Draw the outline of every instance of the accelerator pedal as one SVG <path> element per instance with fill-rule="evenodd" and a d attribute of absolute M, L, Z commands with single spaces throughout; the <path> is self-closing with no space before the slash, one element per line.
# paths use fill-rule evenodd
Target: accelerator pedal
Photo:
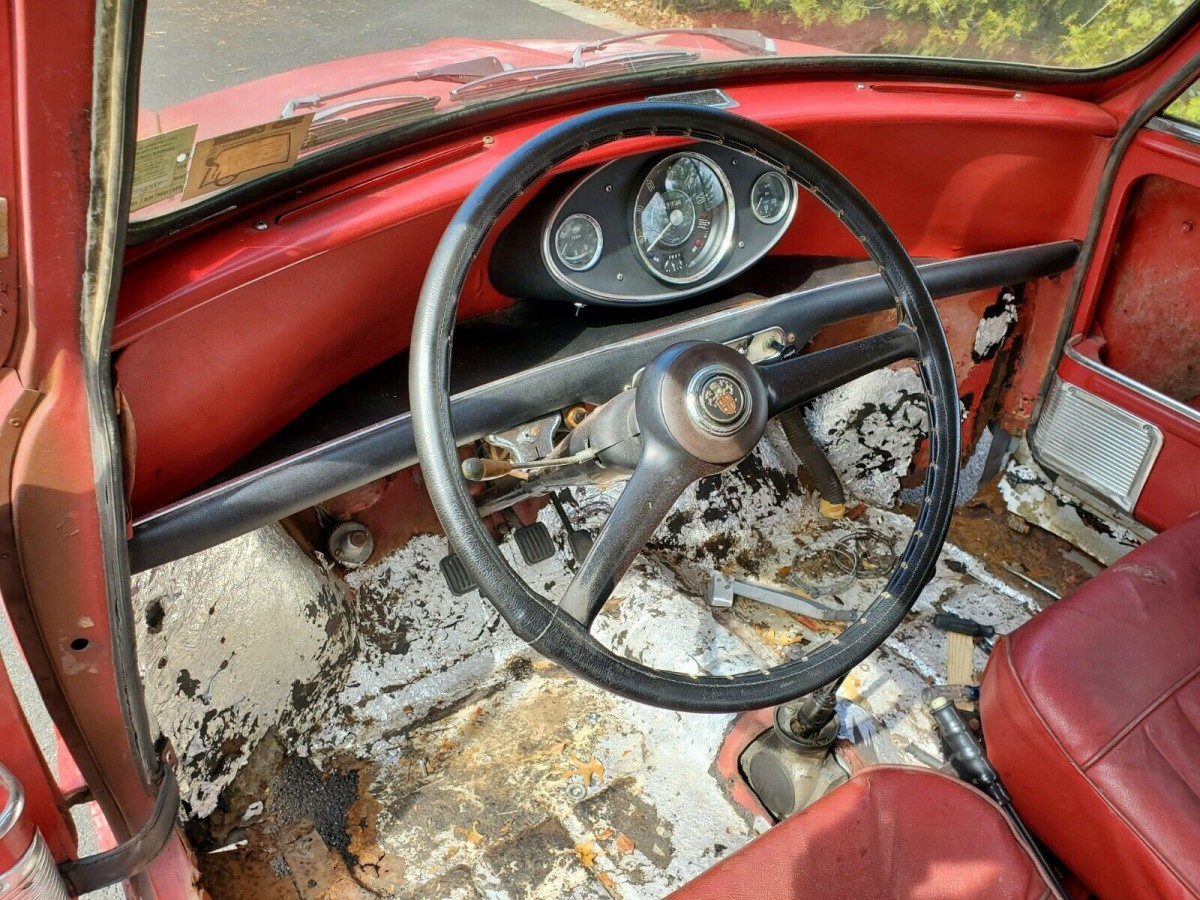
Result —
<path fill-rule="evenodd" d="M 473 576 L 467 570 L 460 557 L 454 552 L 440 559 L 439 567 L 453 596 L 462 596 L 479 588 Z"/>
<path fill-rule="evenodd" d="M 559 495 L 556 491 L 550 495 L 555 510 L 567 534 L 568 546 L 576 562 L 582 563 L 592 548 L 594 540 L 590 532 L 585 529 L 575 529 L 569 517 Z"/>
<path fill-rule="evenodd" d="M 569 530 L 567 534 L 568 545 L 574 558 L 579 562 L 583 562 L 592 548 L 594 541 L 593 537 L 590 532 L 584 529 Z"/>

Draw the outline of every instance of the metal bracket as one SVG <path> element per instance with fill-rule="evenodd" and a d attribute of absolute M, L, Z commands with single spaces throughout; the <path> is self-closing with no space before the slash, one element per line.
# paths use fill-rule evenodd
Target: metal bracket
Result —
<path fill-rule="evenodd" d="M 505 431 L 489 434 L 484 438 L 485 442 L 506 450 L 515 466 L 543 459 L 551 454 L 554 448 L 554 435 L 562 423 L 561 413 L 554 413 Z"/>
<path fill-rule="evenodd" d="M 164 765 L 162 780 L 151 817 L 138 833 L 125 842 L 110 850 L 77 860 L 69 860 L 59 865 L 59 871 L 66 881 L 72 896 L 79 896 L 126 880 L 143 871 L 164 848 L 175 826 L 180 803 L 180 792 L 174 772 Z"/>
<path fill-rule="evenodd" d="M 716 608 L 728 608 L 732 606 L 734 598 L 738 596 L 819 620 L 852 622 L 859 616 L 857 610 L 833 608 L 816 602 L 802 594 L 748 580 L 734 579 L 714 570 L 711 574 L 707 600 L 710 606 Z"/>

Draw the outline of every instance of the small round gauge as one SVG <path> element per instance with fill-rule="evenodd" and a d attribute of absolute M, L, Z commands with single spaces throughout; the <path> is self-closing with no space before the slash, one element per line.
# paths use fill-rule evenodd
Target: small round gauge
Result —
<path fill-rule="evenodd" d="M 784 176 L 776 172 L 765 172 L 755 182 L 751 191 L 751 208 L 755 217 L 764 224 L 776 224 L 788 213 L 791 197 L 791 188 Z"/>
<path fill-rule="evenodd" d="M 634 199 L 632 226 L 634 244 L 644 264 L 653 275 L 668 283 L 685 284 L 701 280 L 726 258 L 731 245 L 734 222 L 734 213 L 729 184 L 723 172 L 708 157 L 685 151 L 668 157 L 653 166 L 643 179 Z"/>
<path fill-rule="evenodd" d="M 563 220 L 555 233 L 554 242 L 555 251 L 560 262 L 569 269 L 576 271 L 585 271 L 595 265 L 599 259 L 603 248 L 603 235 L 598 222 L 591 216 L 581 213 L 574 213 Z"/>

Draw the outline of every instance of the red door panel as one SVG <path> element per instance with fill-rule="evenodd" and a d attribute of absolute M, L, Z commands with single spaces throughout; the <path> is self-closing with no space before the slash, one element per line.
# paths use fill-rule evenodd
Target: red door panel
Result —
<path fill-rule="evenodd" d="M 1172 126 L 1162 118 L 1137 136 L 1120 168 L 1085 291 L 1073 325 L 1074 336 L 1058 365 L 1059 378 L 1115 405 L 1160 430 L 1162 443 L 1131 514 L 1139 522 L 1159 532 L 1200 510 L 1200 145 L 1158 129 Z"/>

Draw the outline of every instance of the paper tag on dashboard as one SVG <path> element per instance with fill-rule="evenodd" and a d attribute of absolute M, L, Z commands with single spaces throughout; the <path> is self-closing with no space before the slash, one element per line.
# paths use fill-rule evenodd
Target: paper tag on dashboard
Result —
<path fill-rule="evenodd" d="M 183 194 L 184 200 L 246 182 L 262 176 L 287 169 L 294 165 L 306 137 L 312 117 L 311 113 L 241 130 L 202 141 L 196 145 Z"/>
<path fill-rule="evenodd" d="M 176 196 L 184 189 L 188 168 L 188 162 L 198 126 L 194 124 L 164 133 L 151 136 L 138 141 L 136 145 L 130 210 L 134 211 Z"/>

